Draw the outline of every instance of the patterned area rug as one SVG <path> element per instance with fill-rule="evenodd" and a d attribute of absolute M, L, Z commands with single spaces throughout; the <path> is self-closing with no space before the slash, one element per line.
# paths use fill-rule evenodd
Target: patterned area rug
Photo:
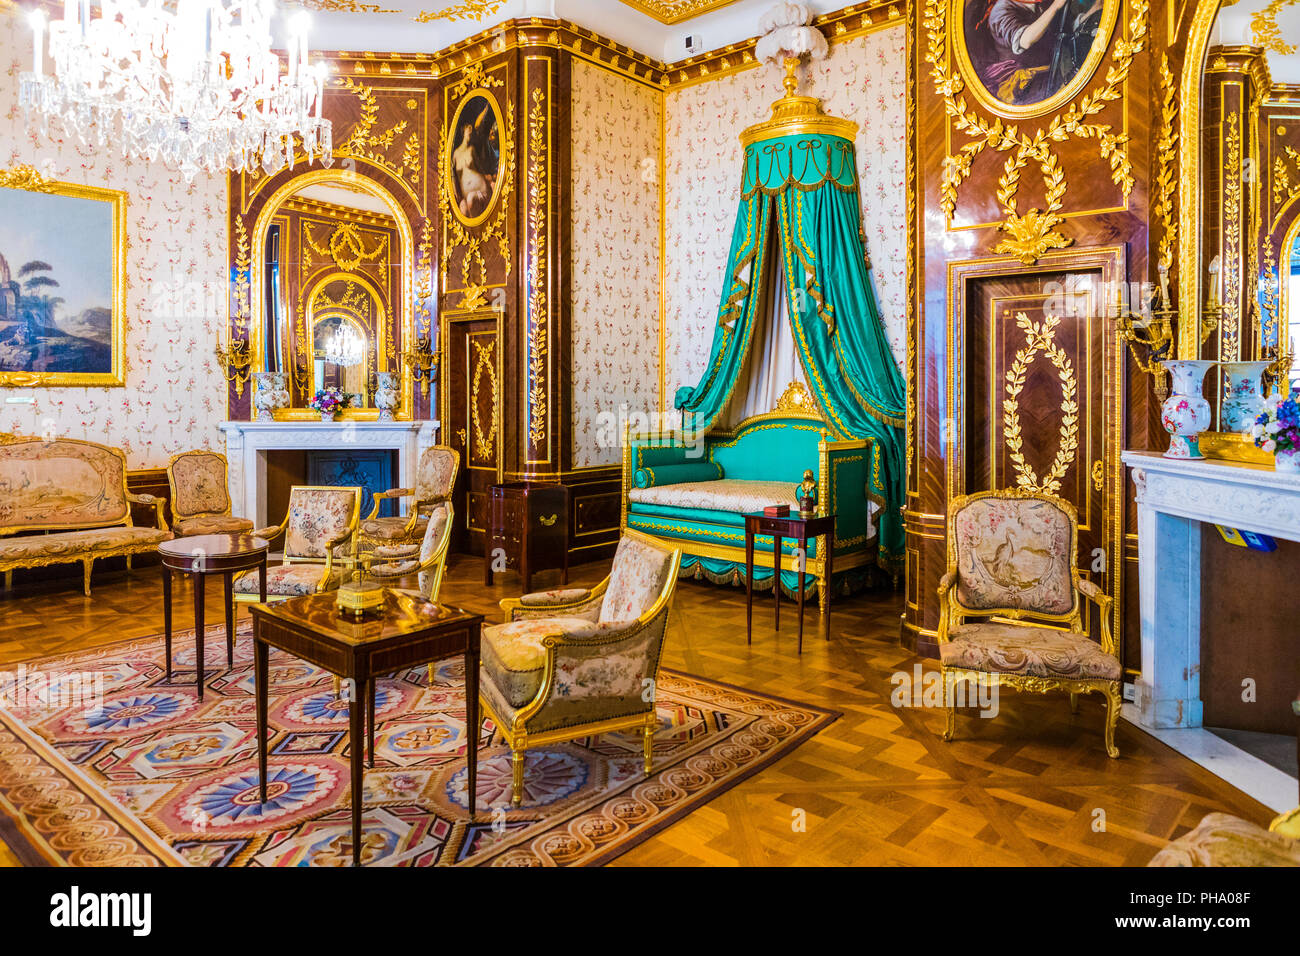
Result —
<path fill-rule="evenodd" d="M 280 652 L 271 653 L 268 803 L 259 802 L 250 623 L 241 626 L 232 669 L 227 670 L 223 627 L 212 628 L 206 643 L 207 690 L 201 703 L 195 692 L 193 631 L 176 633 L 172 683 L 166 681 L 161 635 L 31 663 L 0 677 L 8 709 L 0 708 L 0 835 L 25 862 L 77 865 L 346 866 L 351 860 L 348 705 L 335 696 L 331 675 Z M 479 735 L 478 821 L 467 821 L 463 662 L 454 658 L 436 665 L 432 685 L 423 666 L 379 682 L 376 703 L 376 765 L 365 774 L 363 862 L 378 865 L 591 865 L 606 862 L 788 753 L 837 717 L 830 712 L 663 669 L 660 675 L 653 775 L 643 775 L 639 734 L 609 734 L 528 752 L 523 806 L 509 806 L 510 758 L 489 720 Z M 74 678 L 88 685 L 102 679 L 102 708 L 91 710 L 69 692 Z"/>

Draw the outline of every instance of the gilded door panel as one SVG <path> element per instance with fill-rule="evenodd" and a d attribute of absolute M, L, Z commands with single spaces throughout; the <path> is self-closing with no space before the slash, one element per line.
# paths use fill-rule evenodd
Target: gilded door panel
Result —
<path fill-rule="evenodd" d="M 481 555 L 491 486 L 501 479 L 501 373 L 500 328 L 497 317 L 466 316 L 445 323 L 446 364 L 447 372 L 444 389 L 448 425 L 444 433 L 449 443 L 459 451 L 465 464 L 454 492 L 456 510 L 453 549 Z"/>

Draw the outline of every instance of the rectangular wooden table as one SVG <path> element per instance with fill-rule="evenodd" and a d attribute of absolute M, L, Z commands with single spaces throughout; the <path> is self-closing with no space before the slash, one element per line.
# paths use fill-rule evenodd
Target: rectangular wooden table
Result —
<path fill-rule="evenodd" d="M 798 654 L 802 651 L 806 546 L 809 539 L 820 538 L 818 552 L 824 565 L 823 578 L 828 589 L 826 612 L 822 623 L 826 639 L 830 638 L 830 608 L 829 591 L 833 570 L 833 558 L 835 514 L 807 514 L 793 510 L 788 516 L 770 516 L 760 512 L 745 514 L 746 581 L 747 595 L 747 644 L 752 642 L 752 614 L 755 537 L 759 534 L 770 534 L 773 538 L 775 629 L 779 631 L 781 589 L 780 584 L 782 546 L 784 537 L 799 540 L 804 551 L 804 559 L 798 562 Z"/>
<path fill-rule="evenodd" d="M 354 866 L 360 866 L 364 757 L 367 752 L 370 767 L 374 762 L 374 678 L 463 653 L 466 673 L 466 740 L 470 820 L 475 816 L 478 730 L 480 724 L 479 670 L 482 615 L 431 603 L 386 589 L 383 613 L 362 621 L 338 614 L 335 595 L 330 593 L 292 599 L 281 603 L 253 605 L 259 770 L 262 801 L 266 800 L 267 764 L 268 661 L 270 648 L 282 650 L 351 682 L 350 722 L 353 852 Z M 366 700 L 364 713 L 359 701 Z"/>

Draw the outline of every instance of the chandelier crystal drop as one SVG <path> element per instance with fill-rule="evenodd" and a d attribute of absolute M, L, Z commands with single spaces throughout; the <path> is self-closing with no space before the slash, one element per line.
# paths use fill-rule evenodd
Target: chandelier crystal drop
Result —
<path fill-rule="evenodd" d="M 342 323 L 339 328 L 326 342 L 322 356 L 325 362 L 342 368 L 350 367 L 360 364 L 365 356 L 365 343 L 350 324 Z"/>
<path fill-rule="evenodd" d="M 29 18 L 33 31 L 33 70 L 20 76 L 20 105 L 39 114 L 43 128 L 51 117 L 89 146 L 120 145 L 123 155 L 169 163 L 191 180 L 197 172 L 249 171 L 259 165 L 269 175 L 294 164 L 297 144 L 309 163 L 319 158 L 326 167 L 332 164 L 332 129 L 321 113 L 327 66 L 308 62 L 305 13 L 289 20 L 288 72 L 282 72 L 282 59 L 272 48 L 271 23 L 276 11 L 274 0 L 101 0 L 94 19 L 90 0 L 64 0 L 64 16 L 49 23 L 39 8 Z M 47 39 L 53 75 L 44 73 L 44 52 Z"/>

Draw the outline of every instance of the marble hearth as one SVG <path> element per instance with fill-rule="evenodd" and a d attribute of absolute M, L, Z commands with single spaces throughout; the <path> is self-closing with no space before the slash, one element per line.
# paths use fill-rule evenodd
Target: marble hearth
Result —
<path fill-rule="evenodd" d="M 267 454 L 279 450 L 388 450 L 397 452 L 397 483 L 404 487 L 414 487 L 420 454 L 437 442 L 439 422 L 429 421 L 384 423 L 343 421 L 339 422 L 225 422 L 220 426 L 225 436 L 229 473 L 229 488 L 233 513 L 251 518 L 261 527 L 281 520 L 282 515 L 269 516 L 267 512 Z"/>

